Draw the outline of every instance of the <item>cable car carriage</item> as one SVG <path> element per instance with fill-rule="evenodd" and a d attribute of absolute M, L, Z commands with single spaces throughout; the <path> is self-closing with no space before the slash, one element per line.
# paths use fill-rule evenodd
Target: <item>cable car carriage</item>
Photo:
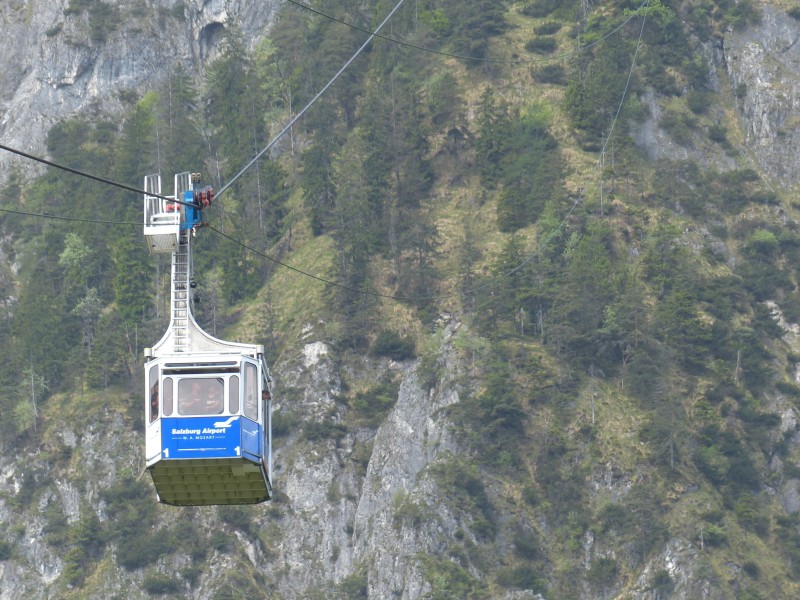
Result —
<path fill-rule="evenodd" d="M 199 327 L 192 315 L 192 276 L 191 243 L 194 230 L 202 221 L 202 210 L 213 198 L 213 191 L 196 186 L 199 176 L 181 172 L 175 176 L 175 203 L 161 197 L 161 176 L 152 175 L 145 178 L 145 215 L 144 232 L 151 252 L 172 252 L 170 326 L 160 341 L 145 351 L 146 426 L 145 459 L 160 501 L 172 505 L 250 504 L 269 500 L 272 494 L 271 413 L 271 381 L 262 346 L 228 342 L 213 337 Z"/>

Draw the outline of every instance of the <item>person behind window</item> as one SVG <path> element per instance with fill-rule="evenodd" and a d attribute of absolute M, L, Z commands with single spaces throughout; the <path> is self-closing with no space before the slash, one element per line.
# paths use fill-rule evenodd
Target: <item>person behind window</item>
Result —
<path fill-rule="evenodd" d="M 153 386 L 150 401 L 150 422 L 152 422 L 158 417 L 159 411 L 159 402 L 158 385 Z"/>
<path fill-rule="evenodd" d="M 189 394 L 180 399 L 180 411 L 182 414 L 193 415 L 202 414 L 205 409 L 206 395 L 203 393 L 201 381 L 197 380 L 192 380 L 190 386 Z"/>
<path fill-rule="evenodd" d="M 204 414 L 220 414 L 223 410 L 223 400 L 220 388 L 216 381 L 211 383 L 210 381 Z"/>

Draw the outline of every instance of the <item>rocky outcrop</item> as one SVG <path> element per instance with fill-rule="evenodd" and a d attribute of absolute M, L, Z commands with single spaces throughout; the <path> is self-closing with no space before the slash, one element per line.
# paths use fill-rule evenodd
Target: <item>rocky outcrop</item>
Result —
<path fill-rule="evenodd" d="M 291 505 L 291 516 L 280 522 L 279 564 L 270 566 L 282 573 L 275 584 L 285 598 L 302 598 L 309 590 L 363 572 L 371 598 L 417 598 L 430 590 L 419 565 L 418 554 L 442 552 L 459 527 L 440 497 L 435 483 L 428 476 L 428 468 L 442 455 L 458 452 L 447 422 L 440 417 L 442 409 L 460 400 L 452 381 L 442 381 L 432 391 L 421 387 L 413 363 L 375 363 L 370 361 L 361 366 L 375 381 L 388 370 L 402 379 L 395 406 L 377 430 L 366 427 L 349 429 L 340 439 L 317 440 L 312 444 L 299 430 L 280 451 L 276 476 Z M 334 351 L 322 342 L 306 343 L 300 360 L 280 365 L 283 386 L 304 392 L 293 401 L 285 400 L 280 409 L 296 414 L 300 423 L 340 423 L 346 420 L 346 407 L 337 401 L 341 385 Z M 455 325 L 446 328 L 440 357 L 450 374 L 457 371 L 449 342 Z M 425 527 L 398 514 L 402 503 L 409 503 L 416 515 L 433 525 Z M 371 447 L 365 469 L 361 471 L 355 454 Z"/>
<path fill-rule="evenodd" d="M 800 138 L 800 120 L 797 116 L 800 103 L 800 22 L 790 17 L 783 11 L 767 5 L 762 12 L 761 22 L 742 30 L 731 31 L 724 38 L 723 66 L 729 77 L 747 148 L 764 171 L 786 183 L 796 183 L 800 160 L 796 151 Z"/>
<path fill-rule="evenodd" d="M 135 98 L 171 73 L 178 64 L 198 76 L 216 53 L 223 29 L 231 21 L 255 43 L 271 24 L 278 3 L 274 0 L 241 0 L 234 2 L 219 0 L 150 0 L 141 3 L 111 2 L 82 3 L 69 0 L 13 0 L 0 3 L 0 24 L 4 42 L 0 46 L 0 64 L 11 66 L 0 71 L 0 138 L 6 145 L 35 154 L 43 154 L 46 133 L 56 123 L 81 111 L 100 110 L 105 114 L 120 112 L 127 97 Z M 0 157 L 0 179 L 6 174 L 10 165 L 16 162 L 26 171 L 32 168 L 31 164 L 4 152 Z"/>

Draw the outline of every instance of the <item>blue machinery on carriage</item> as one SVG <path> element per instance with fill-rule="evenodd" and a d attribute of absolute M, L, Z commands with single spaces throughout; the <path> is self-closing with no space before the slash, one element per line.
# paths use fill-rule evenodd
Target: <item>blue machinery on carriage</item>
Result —
<path fill-rule="evenodd" d="M 199 187 L 199 175 L 186 172 L 175 175 L 174 196 L 162 197 L 160 175 L 145 176 L 144 233 L 151 253 L 172 253 L 170 323 L 165 335 L 151 348 L 145 348 L 146 430 L 145 459 L 160 501 L 172 505 L 250 504 L 269 500 L 272 492 L 271 415 L 271 378 L 264 356 L 263 346 L 228 342 L 213 337 L 200 328 L 192 314 L 193 277 L 191 244 L 197 227 L 202 225 L 202 210 L 213 201 L 213 190 Z"/>

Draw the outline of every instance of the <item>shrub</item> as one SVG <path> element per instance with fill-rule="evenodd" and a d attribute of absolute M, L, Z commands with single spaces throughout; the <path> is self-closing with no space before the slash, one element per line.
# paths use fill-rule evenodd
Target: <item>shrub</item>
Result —
<path fill-rule="evenodd" d="M 749 576 L 754 579 L 759 579 L 761 574 L 760 569 L 756 563 L 752 561 L 748 561 L 743 564 L 742 568 L 745 573 Z"/>
<path fill-rule="evenodd" d="M 155 504 L 152 499 L 151 489 L 140 481 L 128 478 L 120 480 L 113 486 L 99 494 L 108 505 L 106 511 L 109 518 L 104 524 L 110 529 L 104 532 L 108 540 L 125 540 L 118 543 L 117 560 L 119 565 L 129 570 L 133 570 L 155 563 L 163 556 L 174 551 L 175 547 L 172 532 L 165 528 L 155 529 Z"/>
<path fill-rule="evenodd" d="M 496 531 L 494 509 L 482 481 L 480 472 L 474 465 L 454 456 L 449 460 L 444 460 L 431 465 L 431 472 L 440 490 L 446 491 L 453 500 L 456 507 L 470 514 L 473 519 L 473 531 L 479 536 L 485 539 L 492 539 Z"/>
<path fill-rule="evenodd" d="M 11 558 L 12 552 L 12 544 L 4 540 L 0 540 L 0 561 L 5 561 Z"/>
<path fill-rule="evenodd" d="M 344 578 L 338 585 L 339 590 L 343 596 L 349 600 L 357 600 L 362 599 L 366 600 L 368 597 L 368 572 L 365 566 L 361 566 L 350 575 Z"/>
<path fill-rule="evenodd" d="M 194 587 L 203 571 L 203 567 L 199 565 L 195 564 L 191 564 L 181 569 L 180 572 L 181 576 L 189 583 L 190 587 Z"/>
<path fill-rule="evenodd" d="M 222 553 L 226 553 L 230 552 L 234 545 L 234 538 L 230 535 L 222 531 L 215 531 L 210 538 L 209 543 L 212 548 Z"/>
<path fill-rule="evenodd" d="M 523 15 L 535 18 L 543 18 L 548 16 L 557 8 L 558 4 L 557 0 L 534 0 L 534 1 L 527 3 L 520 11 Z"/>
<path fill-rule="evenodd" d="M 716 143 L 720 143 L 721 144 L 727 142 L 727 130 L 725 126 L 719 125 L 713 125 L 709 127 L 708 134 L 710 140 Z"/>
<path fill-rule="evenodd" d="M 437 599 L 452 598 L 468 598 L 485 597 L 481 592 L 481 583 L 461 566 L 450 560 L 431 555 L 422 555 L 418 557 L 422 564 L 425 577 L 431 585 L 431 592 L 429 597 Z"/>
<path fill-rule="evenodd" d="M 705 113 L 711 104 L 712 95 L 708 92 L 695 90 L 691 90 L 686 96 L 687 107 L 694 113 L 699 115 Z"/>
<path fill-rule="evenodd" d="M 537 575 L 534 569 L 529 565 L 525 565 L 511 568 L 504 568 L 498 569 L 496 577 L 498 583 L 504 587 L 528 590 L 536 592 L 545 592 L 545 586 L 542 580 Z"/>
<path fill-rule="evenodd" d="M 567 78 L 563 66 L 556 64 L 550 64 L 531 69 L 531 74 L 534 80 L 540 83 L 559 85 L 567 85 Z"/>
<path fill-rule="evenodd" d="M 272 417 L 272 433 L 274 438 L 286 436 L 293 432 L 297 428 L 298 420 L 295 416 L 282 410 L 283 411 L 273 412 Z"/>
<path fill-rule="evenodd" d="M 403 525 L 407 525 L 414 529 L 418 529 L 428 515 L 428 511 L 426 506 L 414 500 L 411 494 L 405 491 L 400 491 L 394 497 L 392 503 L 392 520 L 394 528 L 398 531 Z"/>
<path fill-rule="evenodd" d="M 554 21 L 548 21 L 534 28 L 534 33 L 541 36 L 552 35 L 556 33 L 561 29 L 562 25 L 560 22 Z"/>
<path fill-rule="evenodd" d="M 539 537 L 535 530 L 518 530 L 513 537 L 513 542 L 517 555 L 524 559 L 533 560 L 540 556 L 541 550 Z"/>
<path fill-rule="evenodd" d="M 42 531 L 45 535 L 45 539 L 48 544 L 55 547 L 63 546 L 68 540 L 69 526 L 67 518 L 63 511 L 54 501 L 46 508 L 45 515 L 47 519 Z"/>
<path fill-rule="evenodd" d="M 525 43 L 525 49 L 530 52 L 541 54 L 548 54 L 554 52 L 557 47 L 557 41 L 551 37 L 536 37 Z"/>
<path fill-rule="evenodd" d="M 695 118 L 687 114 L 681 113 L 677 111 L 668 109 L 663 113 L 658 125 L 667 132 L 678 145 L 685 146 L 691 146 L 693 131 L 697 128 L 697 123 Z"/>
<path fill-rule="evenodd" d="M 774 385 L 778 391 L 788 396 L 796 399 L 800 397 L 800 386 L 796 385 L 796 384 L 780 380 Z"/>
<path fill-rule="evenodd" d="M 145 576 L 142 584 L 145 591 L 152 595 L 159 594 L 169 594 L 179 592 L 182 586 L 178 580 L 172 578 L 167 575 L 155 572 L 157 573 L 150 573 Z"/>
<path fill-rule="evenodd" d="M 593 561 L 590 567 L 587 577 L 590 584 L 594 589 L 603 589 L 607 587 L 617 578 L 618 568 L 616 561 L 611 558 L 603 557 Z"/>
<path fill-rule="evenodd" d="M 331 419 L 326 419 L 320 422 L 310 422 L 306 424 L 303 430 L 304 436 L 306 440 L 313 442 L 329 439 L 333 439 L 337 442 L 346 435 L 347 431 L 346 426 L 340 423 L 336 423 Z"/>
<path fill-rule="evenodd" d="M 597 515 L 597 519 L 600 524 L 600 531 L 605 534 L 612 530 L 620 533 L 624 533 L 629 529 L 632 520 L 632 516 L 629 510 L 621 504 L 616 502 L 610 502 L 602 507 Z"/>
<path fill-rule="evenodd" d="M 250 533 L 252 528 L 251 517 L 251 511 L 237 506 L 219 506 L 217 510 L 219 516 L 222 521 L 245 533 Z"/>
<path fill-rule="evenodd" d="M 89 10 L 90 40 L 96 44 L 101 44 L 106 41 L 109 33 L 114 31 L 119 25 L 121 21 L 121 15 L 118 7 L 101 1 L 91 3 Z"/>
<path fill-rule="evenodd" d="M 407 360 L 415 357 L 416 354 L 414 340 L 410 337 L 402 337 L 393 331 L 383 330 L 378 335 L 372 347 L 372 354 L 376 356 L 381 356 L 390 358 L 394 360 Z"/>
<path fill-rule="evenodd" d="M 668 571 L 664 570 L 659 570 L 653 574 L 650 584 L 650 590 L 657 592 L 659 598 L 663 594 L 667 596 L 674 590 L 675 584 Z"/>
<path fill-rule="evenodd" d="M 171 536 L 167 535 L 167 531 L 162 529 L 151 532 L 146 532 L 132 537 L 119 544 L 117 552 L 117 561 L 119 565 L 130 571 L 155 563 L 163 556 L 169 554 L 173 549 Z"/>
<path fill-rule="evenodd" d="M 351 407 L 356 411 L 360 419 L 371 425 L 377 425 L 391 409 L 394 405 L 397 399 L 399 390 L 399 386 L 396 382 L 390 381 L 385 381 L 365 391 L 357 393 L 351 403 Z"/>
<path fill-rule="evenodd" d="M 761 511 L 757 501 L 753 494 L 747 493 L 741 495 L 734 505 L 734 512 L 738 520 L 742 526 L 761 535 L 765 535 L 768 530 L 768 519 Z"/>
<path fill-rule="evenodd" d="M 770 256 L 777 249 L 778 241 L 776 235 L 770 231 L 765 229 L 758 229 L 751 233 L 746 243 L 746 252 L 752 256 Z"/>
<path fill-rule="evenodd" d="M 719 546 L 727 542 L 727 534 L 724 526 L 716 523 L 709 523 L 703 526 L 699 534 L 703 543 L 712 546 Z"/>
<path fill-rule="evenodd" d="M 727 458 L 714 444 L 697 450 L 694 457 L 694 461 L 698 469 L 713 483 L 718 485 L 723 483 L 730 467 L 730 464 Z"/>

